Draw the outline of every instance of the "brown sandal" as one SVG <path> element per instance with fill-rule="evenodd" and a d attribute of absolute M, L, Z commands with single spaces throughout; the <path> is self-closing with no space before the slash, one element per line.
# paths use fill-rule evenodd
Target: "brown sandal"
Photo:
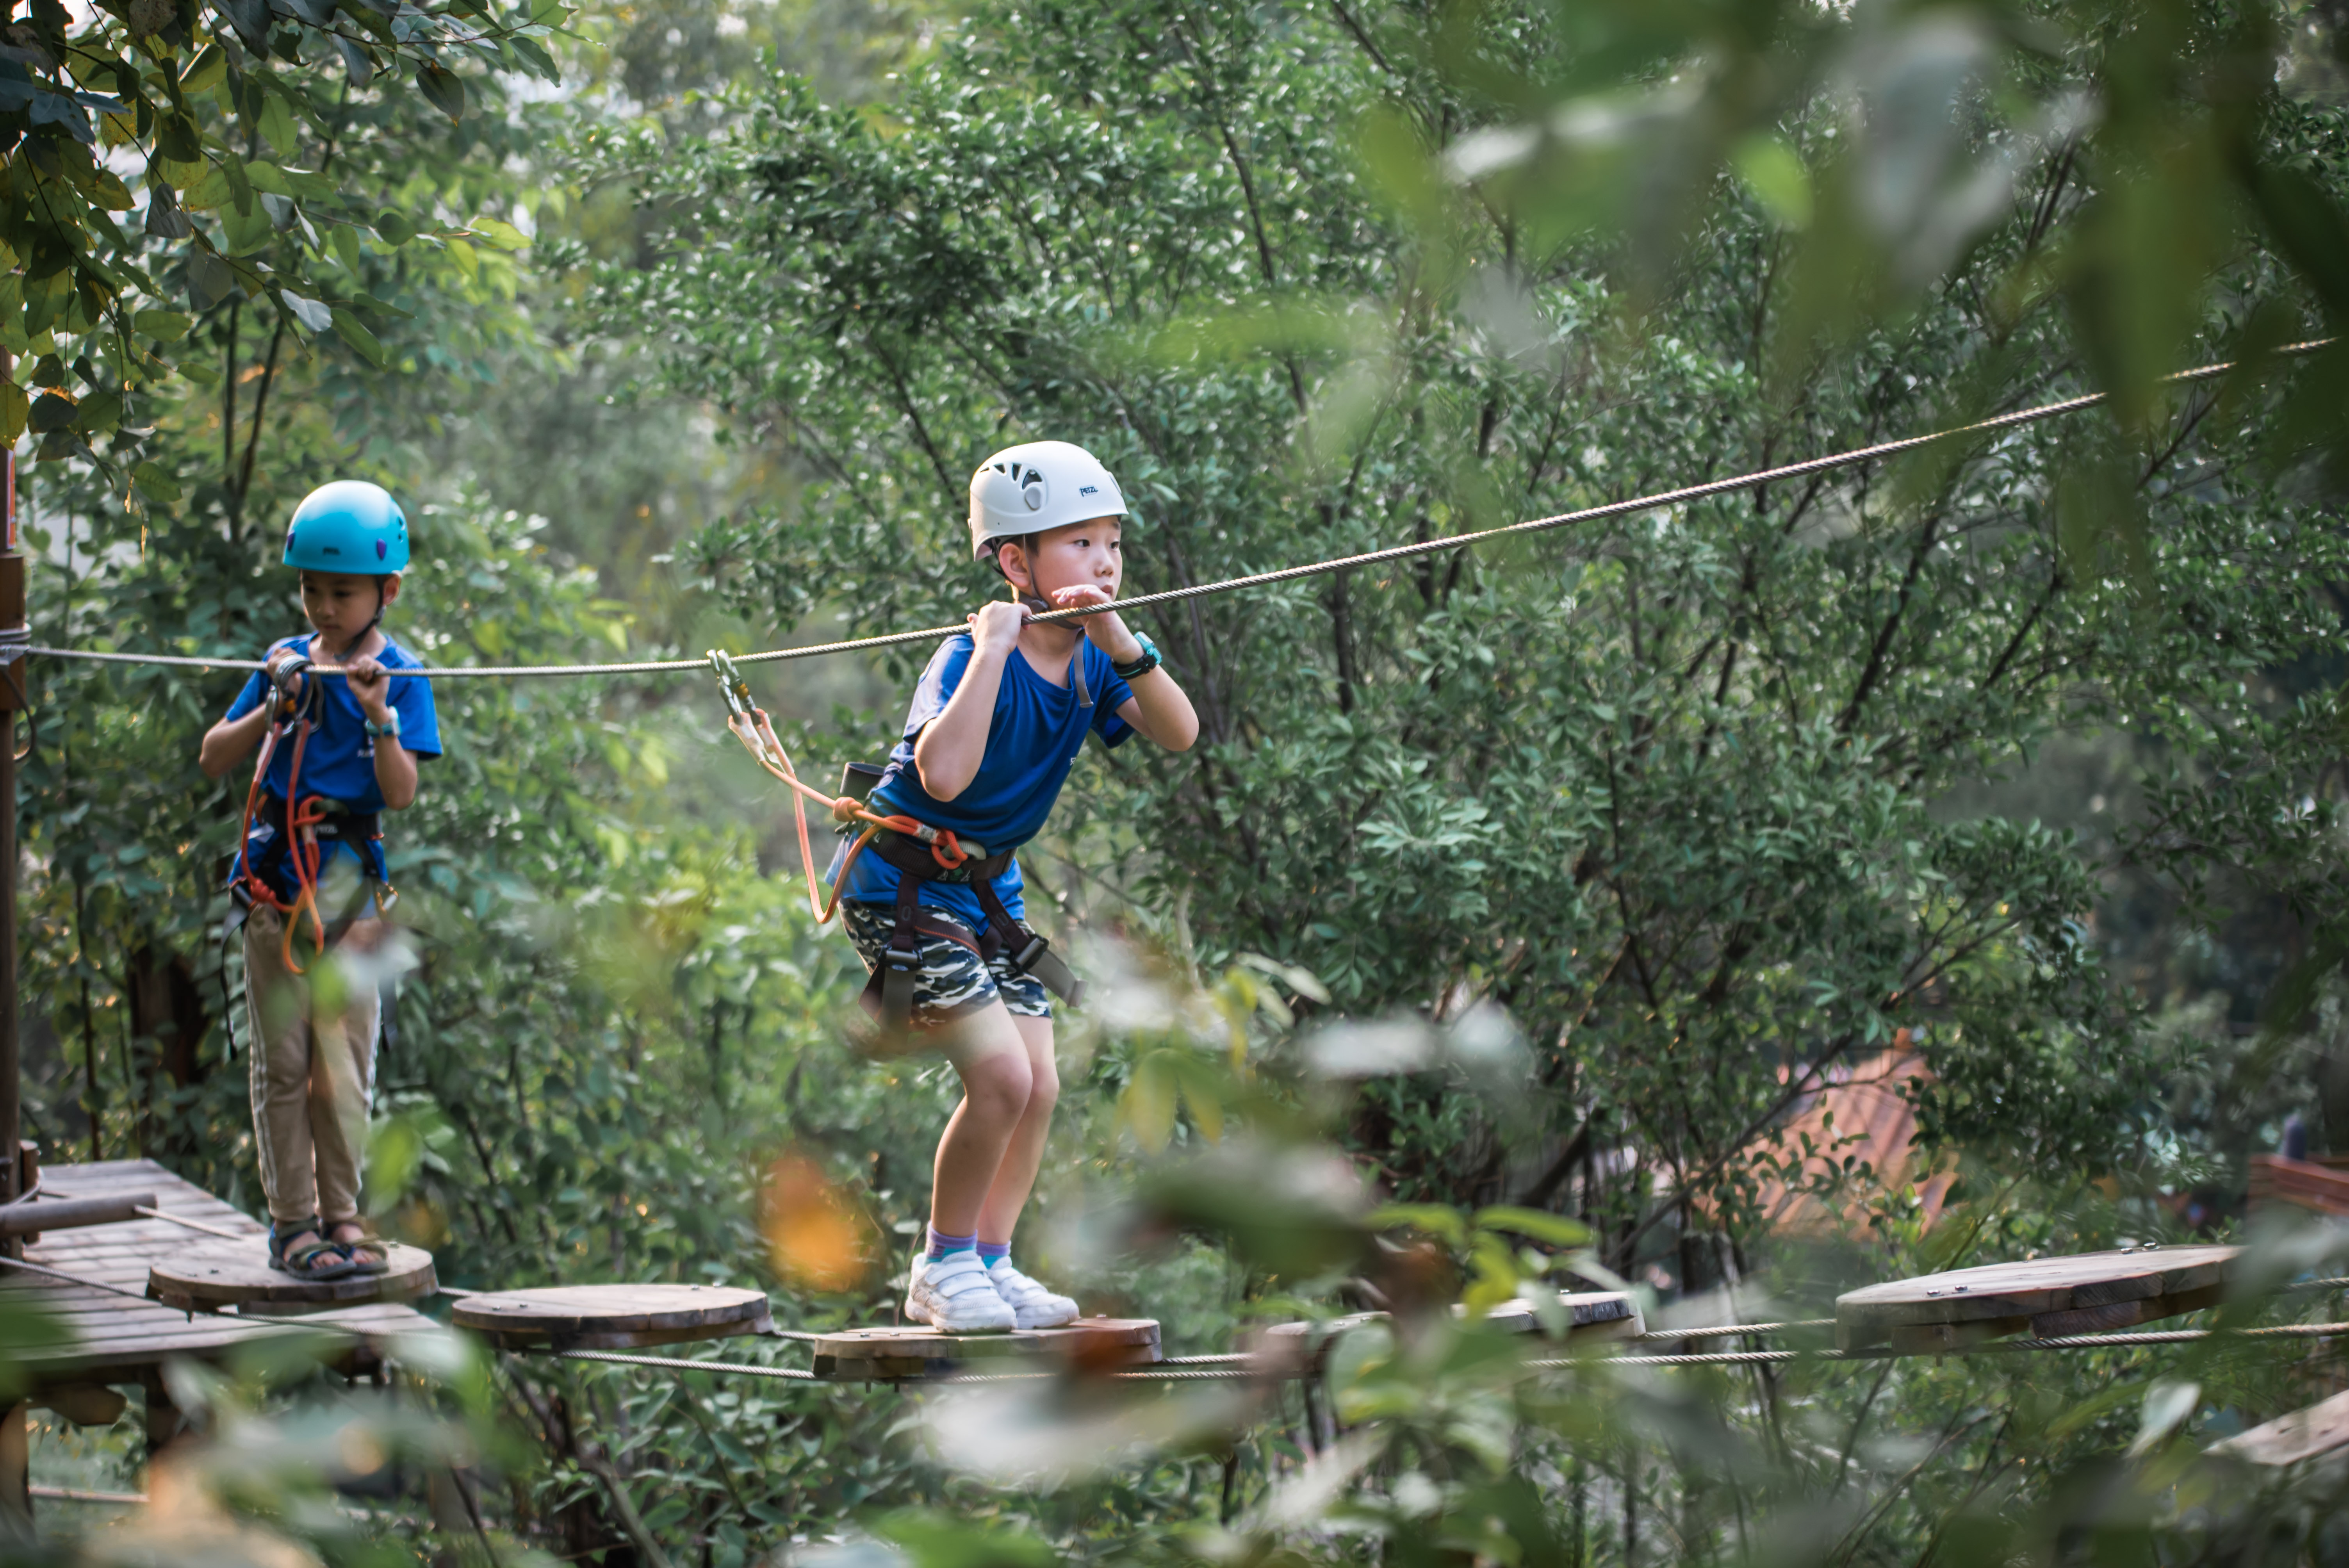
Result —
<path fill-rule="evenodd" d="M 283 1225 L 273 1223 L 268 1240 L 268 1266 L 301 1281 L 322 1283 L 346 1278 L 360 1271 L 345 1247 L 326 1239 L 325 1229 L 316 1218 Z M 293 1245 L 295 1238 L 307 1234 L 311 1241 Z"/>
<path fill-rule="evenodd" d="M 340 1250 L 348 1260 L 353 1273 L 367 1275 L 379 1275 L 388 1271 L 388 1247 L 380 1238 L 369 1233 L 356 1220 L 334 1222 L 325 1233 L 332 1245 Z M 345 1228 L 357 1230 L 359 1234 L 348 1239 L 342 1239 L 335 1233 Z"/>

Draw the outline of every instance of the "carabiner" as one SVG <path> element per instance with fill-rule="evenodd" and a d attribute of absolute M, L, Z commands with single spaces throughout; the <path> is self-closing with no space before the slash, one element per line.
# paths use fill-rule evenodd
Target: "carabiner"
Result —
<path fill-rule="evenodd" d="M 732 659 L 721 650 L 708 649 L 707 657 L 732 716 L 750 720 L 759 712 L 746 681 Z"/>

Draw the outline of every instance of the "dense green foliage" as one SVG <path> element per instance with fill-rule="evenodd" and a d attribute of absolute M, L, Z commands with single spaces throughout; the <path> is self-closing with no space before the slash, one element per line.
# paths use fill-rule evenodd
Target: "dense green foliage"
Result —
<path fill-rule="evenodd" d="M 1812 1316 L 1843 1281 L 2154 1234 L 2336 1047 L 2340 583 L 2332 360 L 2165 388 L 2164 371 L 2274 344 L 2342 313 L 2325 237 L 2349 165 L 2339 111 L 2277 90 L 2266 13 L 1610 7 L 1541 12 L 1133 4 L 989 6 L 924 47 L 896 12 L 683 5 L 587 15 L 578 100 L 435 121 L 437 98 L 297 77 L 338 105 L 333 211 L 402 218 L 191 244 L 320 272 L 340 341 L 274 297 L 209 289 L 142 407 L 137 507 L 94 449 L 53 438 L 26 480 L 41 640 L 244 657 L 298 624 L 273 542 L 292 500 L 329 473 L 367 474 L 419 500 L 419 564 L 389 626 L 437 663 L 561 660 L 954 622 L 994 587 L 957 545 L 963 477 L 993 447 L 1047 435 L 1092 446 L 1136 499 L 1131 586 L 1160 588 L 1560 511 L 2101 387 L 2115 408 L 1857 470 L 1149 616 L 1206 723 L 1194 755 L 1090 757 L 1029 864 L 1107 1001 L 1067 1031 L 1062 1120 L 1022 1256 L 1100 1305 L 1153 1312 L 1180 1351 L 1223 1350 L 1245 1319 L 1393 1303 L 1400 1337 L 1350 1339 L 1321 1401 L 1016 1391 L 1005 1408 L 412 1349 L 442 1421 L 267 1367 L 184 1391 L 222 1439 L 186 1469 L 342 1563 L 445 1552 L 742 1565 L 792 1540 L 870 1531 L 923 1565 L 1079 1559 L 2055 1561 L 2077 1541 L 2214 1559 L 2316 1538 L 2327 1499 L 2261 1495 L 2191 1458 L 2208 1438 L 2304 1398 L 2323 1367 L 2248 1347 L 1528 1379 L 1510 1345 L 1433 1310 L 1544 1278 L 1633 1276 L 1652 1304 Z M 802 913 L 786 817 L 722 732 L 706 681 L 440 684 L 447 755 L 391 831 L 413 954 L 380 1090 L 371 1201 L 459 1285 L 621 1279 L 766 1281 L 801 1325 L 885 1315 L 952 1079 L 936 1063 L 859 1057 L 839 1026 L 855 965 Z M 33 1126 L 52 1158 L 137 1151 L 251 1202 L 235 973 L 212 939 L 242 780 L 202 786 L 191 757 L 234 679 L 39 663 L 25 804 Z M 1932 1069 L 1913 1089 L 1930 1152 L 1962 1163 L 1957 1197 L 1930 1227 L 1909 1191 L 1779 1142 L 1786 1113 L 1905 1036 Z M 919 649 L 871 666 L 786 665 L 757 677 L 812 778 L 887 744 Z M 2153 1025 L 2186 950 L 2243 913 L 2317 935 L 2253 1049 L 2205 1038 L 2287 964 L 2251 941 L 2209 997 Z M 761 1233 L 805 1182 L 788 1149 L 826 1173 L 875 1262 L 849 1289 L 816 1289 Z M 449 1485 L 362 1539 L 317 1521 L 344 1428 Z M 1816 1185 L 1852 1222 L 1834 1239 L 1771 1236 L 1754 1209 L 1772 1185 Z M 2060 799 L 2066 746 L 2139 769 L 2111 818 Z M 478 247 L 450 225 L 485 211 L 531 220 L 528 253 Z M 259 70 L 239 57 L 212 108 L 241 115 Z"/>

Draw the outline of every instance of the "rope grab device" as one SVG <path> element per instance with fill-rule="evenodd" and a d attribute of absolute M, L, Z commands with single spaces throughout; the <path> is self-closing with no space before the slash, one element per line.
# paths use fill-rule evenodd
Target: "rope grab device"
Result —
<path fill-rule="evenodd" d="M 831 797 L 800 779 L 766 712 L 757 705 L 734 657 L 713 648 L 705 655 L 728 707 L 728 727 L 760 766 L 791 790 L 811 913 L 820 926 L 836 914 L 853 865 L 868 849 L 899 872 L 889 946 L 865 989 L 863 1004 L 893 1031 L 909 1027 L 919 964 L 919 941 L 925 935 L 954 942 L 989 964 L 1000 956 L 1014 974 L 1030 975 L 1073 1006 L 1081 999 L 1083 985 L 1046 939 L 1010 914 L 991 884 L 1013 859 L 1014 848 L 994 851 L 901 813 L 878 814 L 866 803 L 882 770 L 853 762 L 843 769 L 842 793 Z M 842 860 L 831 895 L 823 896 L 812 851 L 805 806 L 810 799 L 827 806 L 842 836 L 863 825 Z M 968 885 L 987 916 L 987 929 L 977 934 L 948 913 L 919 903 L 920 888 L 926 881 Z"/>

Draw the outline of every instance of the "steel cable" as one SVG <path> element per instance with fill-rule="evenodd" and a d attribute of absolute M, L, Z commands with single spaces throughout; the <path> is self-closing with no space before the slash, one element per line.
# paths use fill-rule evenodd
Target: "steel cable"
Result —
<path fill-rule="evenodd" d="M 1118 600 L 1113 606 L 1119 613 L 1425 556 L 1491 542 L 1643 512 L 1871 462 L 1948 440 L 1992 434 L 2102 406 L 2109 395 L 2091 393 L 1922 434 L 1888 440 L 1772 468 L 1489 529 Z M 704 658 L 598 664 L 419 667 L 388 671 L 392 676 L 442 679 L 620 676 L 694 672 L 709 667 Z M 819 657 L 946 639 L 968 630 L 963 624 L 734 655 L 736 664 L 753 665 Z M 261 661 L 179 655 L 136 655 L 33 645 L 31 655 L 101 662 L 211 669 L 260 670 Z M 2239 367 L 2229 360 L 2190 368 L 2161 378 L 2160 385 L 2185 386 L 2217 378 Z M 1056 623 L 1081 619 L 1092 610 L 1054 610 L 1033 614 L 1036 623 Z M 2273 352 L 2278 356 L 2302 355 L 2331 344 L 2328 337 L 2283 346 Z M 340 675 L 337 668 L 321 667 L 319 674 Z"/>

